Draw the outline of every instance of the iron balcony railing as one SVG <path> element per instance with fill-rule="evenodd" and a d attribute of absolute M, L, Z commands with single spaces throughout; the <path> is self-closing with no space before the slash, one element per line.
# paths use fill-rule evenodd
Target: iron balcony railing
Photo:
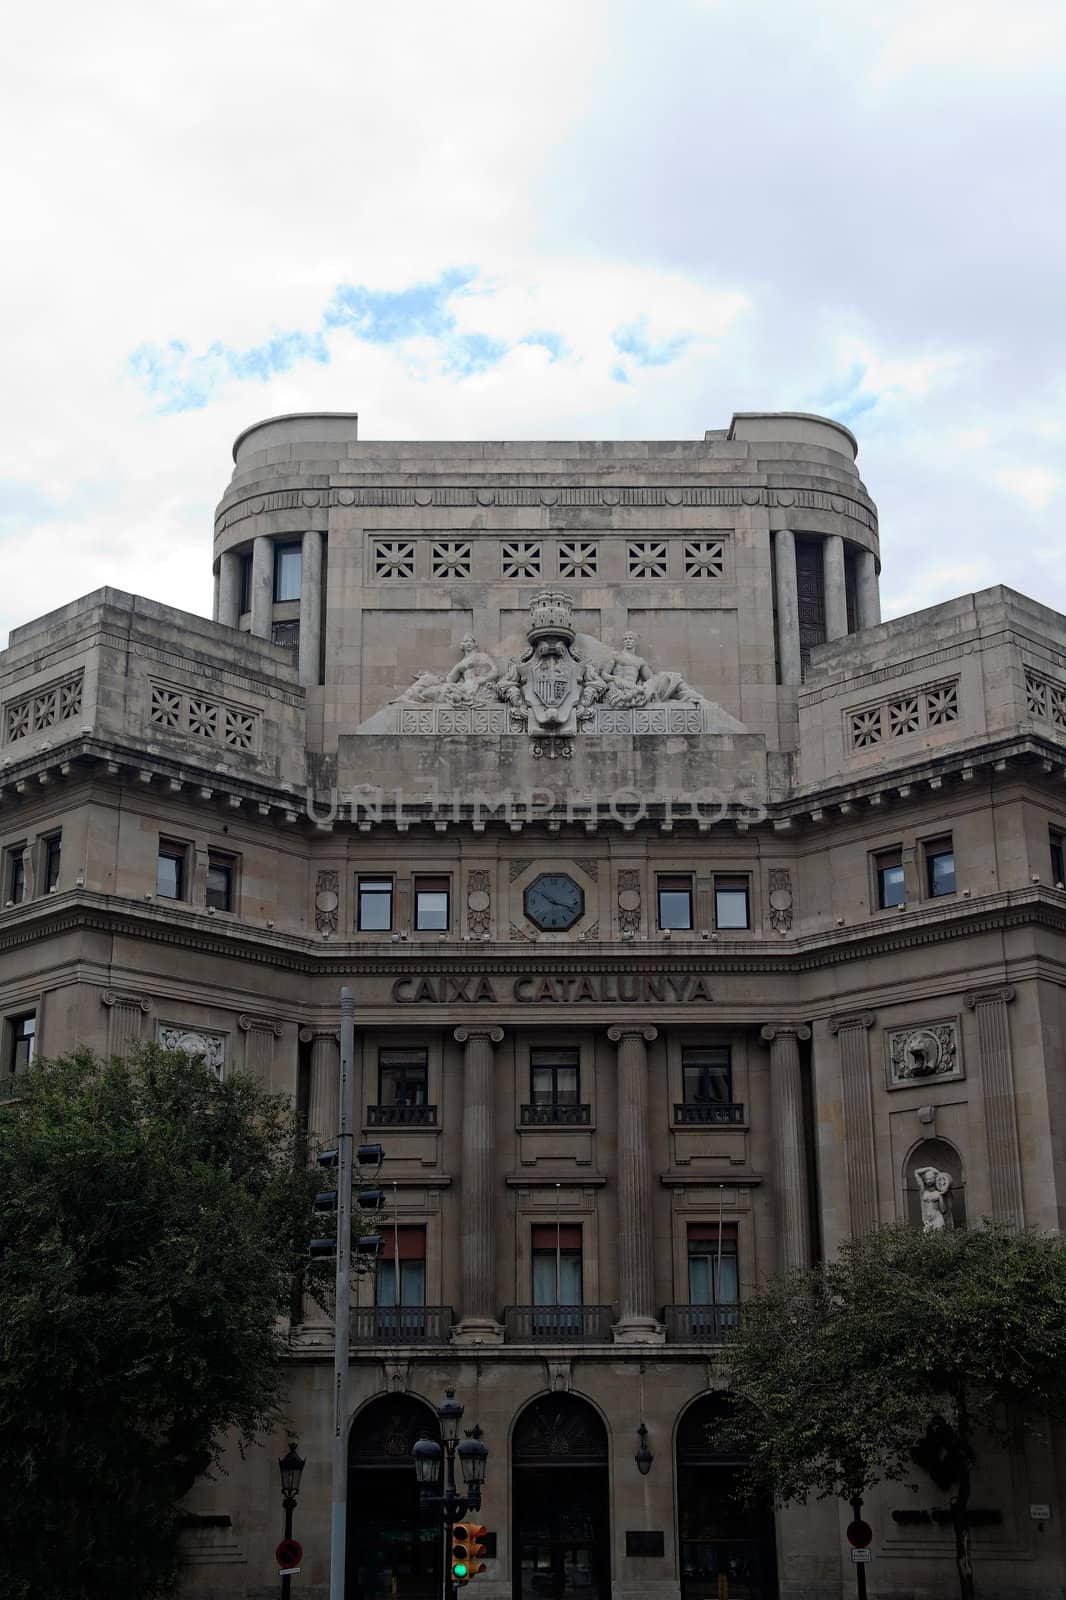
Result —
<path fill-rule="evenodd" d="M 610 1343 L 613 1311 L 611 1306 L 579 1305 L 508 1306 L 504 1311 L 505 1341 L 509 1343 Z"/>
<path fill-rule="evenodd" d="M 449 1343 L 453 1317 L 452 1307 L 444 1306 L 405 1306 L 400 1308 L 390 1307 L 352 1308 L 351 1336 L 353 1344 L 397 1344 L 412 1345 L 445 1344 Z"/>
<path fill-rule="evenodd" d="M 674 1121 L 680 1124 L 713 1125 L 718 1124 L 744 1124 L 744 1103 L 674 1103 Z"/>
<path fill-rule="evenodd" d="M 417 1104 L 387 1104 L 368 1106 L 368 1126 L 375 1127 L 420 1126 L 437 1126 L 437 1105 Z"/>
<path fill-rule="evenodd" d="M 521 1124 L 526 1125 L 540 1125 L 585 1126 L 590 1124 L 590 1105 L 559 1102 L 525 1104 L 521 1106 Z"/>
<path fill-rule="evenodd" d="M 739 1318 L 739 1305 L 733 1304 L 683 1305 L 669 1305 L 664 1308 L 663 1317 L 668 1342 L 722 1342 L 727 1331 L 735 1327 Z"/>

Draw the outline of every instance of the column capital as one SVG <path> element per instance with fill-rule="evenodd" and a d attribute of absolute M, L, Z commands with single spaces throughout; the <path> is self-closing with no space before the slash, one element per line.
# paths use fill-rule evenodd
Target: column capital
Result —
<path fill-rule="evenodd" d="M 648 1043 L 654 1042 L 658 1036 L 658 1030 L 654 1026 L 624 1025 L 613 1025 L 607 1029 L 607 1037 L 612 1042 L 617 1043 L 627 1038 L 638 1038 Z"/>
<path fill-rule="evenodd" d="M 855 1013 L 834 1015 L 829 1018 L 829 1029 L 835 1036 L 842 1031 L 852 1029 L 862 1029 L 866 1030 L 872 1027 L 875 1020 L 875 1012 L 867 1010 L 863 1010 Z"/>
<path fill-rule="evenodd" d="M 308 1043 L 317 1040 L 329 1040 L 340 1044 L 340 1030 L 326 1027 L 317 1028 L 309 1026 L 299 1028 L 298 1038 L 301 1043 Z"/>
<path fill-rule="evenodd" d="M 242 1013 L 237 1020 L 239 1029 L 243 1032 L 248 1033 L 254 1031 L 270 1032 L 277 1038 L 281 1038 L 284 1033 L 284 1025 L 281 1020 L 261 1015 Z"/>
<path fill-rule="evenodd" d="M 153 1000 L 145 995 L 120 993 L 109 989 L 103 991 L 100 996 L 101 1003 L 107 1008 L 120 1007 L 128 1007 L 138 1009 L 146 1015 L 153 1010 Z"/>
<path fill-rule="evenodd" d="M 799 1041 L 808 1041 L 811 1037 L 811 1028 L 805 1024 L 799 1023 L 772 1023 L 763 1026 L 760 1033 L 761 1039 L 767 1043 L 773 1043 L 780 1037 L 792 1037 Z"/>
<path fill-rule="evenodd" d="M 973 1010 L 980 1006 L 992 1004 L 1009 1004 L 1015 997 L 1015 989 L 1013 985 L 1007 984 L 967 992 L 964 998 L 967 1009 Z"/>
<path fill-rule="evenodd" d="M 484 1038 L 495 1044 L 502 1041 L 504 1037 L 504 1029 L 499 1026 L 482 1026 L 475 1025 L 456 1028 L 453 1033 L 454 1039 L 461 1044 L 465 1044 L 468 1040 L 476 1038 Z"/>

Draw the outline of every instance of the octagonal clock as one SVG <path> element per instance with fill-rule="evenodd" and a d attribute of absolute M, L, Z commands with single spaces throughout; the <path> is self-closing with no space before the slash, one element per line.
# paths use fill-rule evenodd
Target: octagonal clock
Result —
<path fill-rule="evenodd" d="M 544 931 L 565 931 L 574 926 L 585 912 L 584 892 L 575 880 L 565 873 L 548 873 L 539 875 L 525 889 L 523 899 L 525 914 L 536 927 Z"/>

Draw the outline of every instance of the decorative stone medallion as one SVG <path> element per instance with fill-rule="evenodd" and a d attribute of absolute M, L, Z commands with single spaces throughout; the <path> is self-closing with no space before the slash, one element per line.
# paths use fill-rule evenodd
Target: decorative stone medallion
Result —
<path fill-rule="evenodd" d="M 157 1041 L 163 1049 L 183 1052 L 191 1056 L 201 1056 L 206 1066 L 218 1076 L 222 1077 L 225 1061 L 226 1035 L 159 1022 L 157 1029 Z"/>
<path fill-rule="evenodd" d="M 945 1079 L 957 1079 L 963 1075 L 959 1052 L 957 1026 L 954 1021 L 925 1024 L 916 1028 L 890 1032 L 887 1037 L 889 1058 L 889 1087 L 899 1087 Z"/>

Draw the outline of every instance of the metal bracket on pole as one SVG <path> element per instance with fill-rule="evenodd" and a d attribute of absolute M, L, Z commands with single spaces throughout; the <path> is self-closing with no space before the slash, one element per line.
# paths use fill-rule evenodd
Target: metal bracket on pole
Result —
<path fill-rule="evenodd" d="M 330 1600 L 345 1600 L 347 1508 L 347 1429 L 350 1331 L 351 1321 L 350 1286 L 351 1224 L 353 1164 L 354 1001 L 351 989 L 343 986 L 341 993 L 337 1236 L 335 1312 L 334 1419 L 330 1553 Z"/>

